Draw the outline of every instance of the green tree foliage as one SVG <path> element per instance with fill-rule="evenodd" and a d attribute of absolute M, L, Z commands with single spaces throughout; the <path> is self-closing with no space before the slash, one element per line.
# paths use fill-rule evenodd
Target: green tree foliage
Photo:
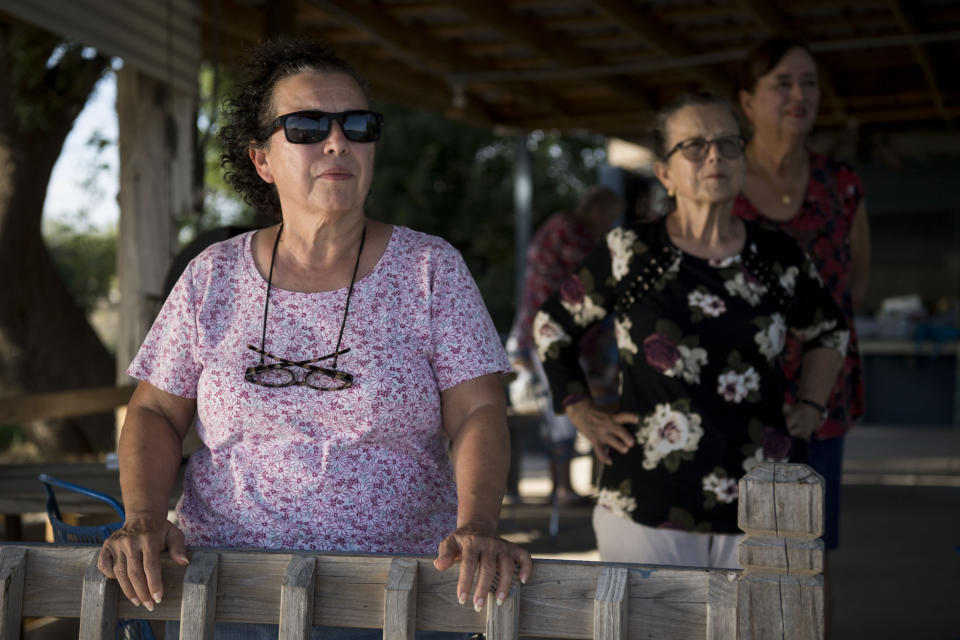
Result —
<path fill-rule="evenodd" d="M 79 305 L 89 314 L 100 300 L 108 295 L 116 277 L 116 234 L 114 230 L 100 231 L 91 227 L 81 227 L 60 221 L 47 223 L 45 231 L 45 240 L 52 259 L 58 272 Z"/>
<path fill-rule="evenodd" d="M 384 133 L 378 144 L 375 175 L 367 209 L 370 217 L 444 237 L 462 252 L 499 330 L 506 334 L 514 315 L 514 228 L 513 173 L 518 137 L 499 137 L 490 129 L 448 120 L 434 113 L 392 105 L 377 105 L 385 117 Z M 604 157 L 602 137 L 591 134 L 564 134 L 536 131 L 526 137 L 533 159 L 533 228 L 555 211 L 572 206 L 585 189 L 596 181 L 597 168 Z"/>

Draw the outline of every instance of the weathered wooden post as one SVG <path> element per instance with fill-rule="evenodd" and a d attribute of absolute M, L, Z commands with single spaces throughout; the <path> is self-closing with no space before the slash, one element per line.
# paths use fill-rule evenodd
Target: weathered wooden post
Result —
<path fill-rule="evenodd" d="M 823 545 L 821 539 L 824 516 L 823 479 L 808 466 L 799 464 L 765 463 L 756 467 L 740 480 L 739 526 L 747 535 L 740 544 L 739 559 L 745 570 L 738 587 L 737 622 L 739 640 L 759 640 L 773 637 L 800 640 L 822 640 L 824 636 Z"/>

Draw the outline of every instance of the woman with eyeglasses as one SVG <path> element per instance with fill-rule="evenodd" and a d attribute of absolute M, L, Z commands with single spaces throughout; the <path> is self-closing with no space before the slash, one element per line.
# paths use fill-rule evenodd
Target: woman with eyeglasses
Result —
<path fill-rule="evenodd" d="M 814 265 L 790 237 L 732 216 L 732 208 L 745 176 L 744 141 L 731 103 L 705 94 L 683 95 L 658 115 L 655 133 L 656 174 L 673 204 L 666 216 L 654 222 L 630 223 L 612 230 L 581 266 L 541 308 L 534 321 L 534 338 L 550 382 L 557 412 L 565 412 L 592 443 L 603 465 L 593 523 L 602 560 L 690 566 L 738 568 L 737 494 L 739 477 L 761 461 L 803 461 L 807 439 L 821 423 L 821 410 L 838 371 L 848 336 L 842 313 L 824 288 Z M 620 357 L 620 408 L 616 414 L 603 413 L 594 406 L 577 360 L 576 343 L 588 328 L 613 313 Z M 788 329 L 800 337 L 805 352 L 800 384 L 806 402 L 785 418 L 783 410 L 784 378 L 778 362 Z"/>
<path fill-rule="evenodd" d="M 517 566 L 521 582 L 531 575 L 530 554 L 495 535 L 510 456 L 501 375 L 510 366 L 478 290 L 458 252 L 441 239 L 367 218 L 363 207 L 372 181 L 376 144 L 385 123 L 370 105 L 364 80 L 346 63 L 314 40 L 291 38 L 266 42 L 254 50 L 238 92 L 225 108 L 227 123 L 221 134 L 226 178 L 252 206 L 276 216 L 278 224 L 216 244 L 193 260 L 172 291 L 128 373 L 141 381 L 131 399 L 119 444 L 120 475 L 127 521 L 104 545 L 98 565 L 107 576 L 116 577 L 127 599 L 151 609 L 163 597 L 158 554 L 167 549 L 176 562 L 186 565 L 185 545 L 331 551 L 437 554 L 435 564 L 441 571 L 461 561 L 456 597 L 480 610 L 488 598 L 505 599 Z M 167 504 L 181 458 L 181 441 L 195 419 L 202 445 L 187 464 L 175 525 L 167 520 Z M 276 626 L 262 632 L 276 638 Z"/>

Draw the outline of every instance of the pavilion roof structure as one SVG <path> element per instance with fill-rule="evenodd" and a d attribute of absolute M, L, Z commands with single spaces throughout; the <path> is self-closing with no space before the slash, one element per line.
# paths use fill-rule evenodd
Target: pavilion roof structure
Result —
<path fill-rule="evenodd" d="M 823 94 L 819 126 L 951 124 L 960 111 L 960 0 L 858 0 L 840 3 L 827 0 L 509 0 L 204 0 L 203 22 L 204 58 L 230 66 L 250 44 L 270 33 L 296 32 L 317 36 L 328 42 L 370 80 L 376 98 L 424 107 L 458 119 L 528 130 L 537 128 L 582 129 L 627 137 L 649 130 L 653 113 L 681 91 L 706 89 L 732 95 L 740 63 L 751 46 L 774 34 L 792 35 L 810 43 L 820 65 Z"/>

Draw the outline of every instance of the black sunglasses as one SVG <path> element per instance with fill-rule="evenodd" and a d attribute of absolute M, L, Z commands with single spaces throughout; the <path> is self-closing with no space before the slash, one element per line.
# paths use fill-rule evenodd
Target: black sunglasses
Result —
<path fill-rule="evenodd" d="M 745 148 L 745 140 L 740 135 L 732 135 L 710 140 L 700 137 L 691 138 L 677 143 L 664 157 L 663 161 L 666 162 L 672 155 L 678 151 L 689 161 L 694 162 L 701 161 L 707 156 L 712 145 L 716 145 L 720 155 L 729 160 L 734 160 L 741 157 Z"/>
<path fill-rule="evenodd" d="M 366 110 L 356 110 L 334 113 L 312 110 L 295 112 L 279 116 L 269 127 L 265 128 L 261 139 L 265 140 L 279 128 L 283 128 L 287 142 L 295 144 L 308 144 L 320 142 L 327 138 L 331 131 L 333 121 L 338 122 L 346 138 L 352 142 L 367 143 L 374 142 L 380 138 L 384 116 L 377 112 Z"/>

